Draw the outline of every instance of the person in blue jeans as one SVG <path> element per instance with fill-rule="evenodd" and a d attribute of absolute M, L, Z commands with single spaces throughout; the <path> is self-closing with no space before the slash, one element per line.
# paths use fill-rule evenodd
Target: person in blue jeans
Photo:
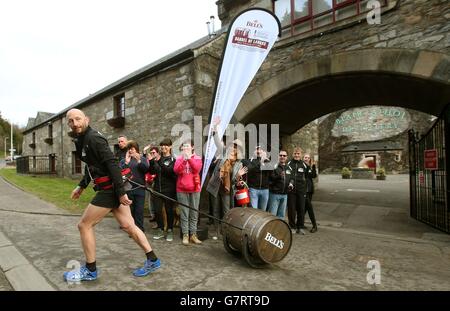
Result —
<path fill-rule="evenodd" d="M 260 145 L 256 146 L 255 155 L 256 157 L 249 160 L 243 161 L 243 165 L 248 168 L 247 179 L 247 184 L 249 188 L 250 198 L 250 202 L 252 207 L 265 211 L 267 210 L 267 205 L 269 197 L 269 177 L 273 168 L 273 166 L 271 170 L 269 167 L 269 160 L 265 151 L 264 151 Z"/>
<path fill-rule="evenodd" d="M 147 158 L 143 156 L 139 153 L 139 145 L 135 141 L 131 140 L 127 144 L 127 151 L 124 159 L 120 160 L 120 166 L 122 169 L 126 168 L 130 168 L 132 173 L 132 180 L 137 183 L 141 185 L 145 185 L 145 175 L 149 168 L 149 164 Z M 127 192 L 128 198 L 133 201 L 130 206 L 131 210 L 131 213 L 136 225 L 145 233 L 144 224 L 144 212 L 145 196 L 145 192 L 144 188 L 137 186 L 133 184 L 131 189 Z"/>
<path fill-rule="evenodd" d="M 287 202 L 287 197 L 289 186 L 290 178 L 286 175 L 287 167 L 287 152 L 284 150 L 280 150 L 279 155 L 279 161 L 272 172 L 269 179 L 269 194 L 268 211 L 279 218 L 284 219 L 286 210 Z"/>

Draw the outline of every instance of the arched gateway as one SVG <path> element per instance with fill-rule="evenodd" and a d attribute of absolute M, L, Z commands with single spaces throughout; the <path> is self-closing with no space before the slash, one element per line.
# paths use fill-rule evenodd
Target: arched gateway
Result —
<path fill-rule="evenodd" d="M 444 53 L 403 49 L 365 49 L 334 54 L 296 65 L 286 71 L 282 71 L 263 82 L 259 83 L 246 93 L 235 113 L 236 120 L 245 123 L 280 123 L 280 133 L 291 134 L 314 119 L 337 110 L 366 105 L 393 105 L 438 115 L 450 101 L 450 57 Z"/>

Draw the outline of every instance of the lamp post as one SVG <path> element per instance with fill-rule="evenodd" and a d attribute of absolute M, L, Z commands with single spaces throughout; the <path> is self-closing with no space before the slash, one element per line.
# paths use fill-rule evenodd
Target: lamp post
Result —
<path fill-rule="evenodd" d="M 12 122 L 10 123 L 11 127 L 11 135 L 10 140 L 11 146 L 10 153 L 11 157 L 11 161 L 13 161 L 14 152 L 13 145 L 13 124 Z"/>

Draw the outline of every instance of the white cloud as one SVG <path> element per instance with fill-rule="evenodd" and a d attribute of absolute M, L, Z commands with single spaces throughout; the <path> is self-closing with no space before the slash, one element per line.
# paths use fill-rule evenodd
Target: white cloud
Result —
<path fill-rule="evenodd" d="M 124 1 L 110 0 L 67 0 L 63 1 L 49 0 L 17 0 L 1 2 L 0 7 L 2 14 L 0 21 L 0 110 L 3 117 L 19 125 L 25 125 L 28 117 L 34 117 L 38 111 L 57 112 L 94 92 L 132 72 L 208 34 L 206 24 L 210 15 L 215 15 L 217 29 L 220 22 L 217 16 L 216 0 L 203 0 L 189 1 L 183 0 L 161 1 L 137 0 Z"/>

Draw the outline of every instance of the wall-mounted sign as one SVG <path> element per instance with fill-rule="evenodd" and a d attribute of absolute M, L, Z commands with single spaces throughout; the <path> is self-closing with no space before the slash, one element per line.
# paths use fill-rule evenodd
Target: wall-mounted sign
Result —
<path fill-rule="evenodd" d="M 335 122 L 332 132 L 333 137 L 347 136 L 353 141 L 369 141 L 378 140 L 397 135 L 408 129 L 411 118 L 409 114 L 405 109 L 398 107 L 374 106 L 365 106 L 367 107 L 356 108 L 348 110 L 339 115 Z"/>
<path fill-rule="evenodd" d="M 438 168 L 438 156 L 437 149 L 427 149 L 429 150 L 424 150 L 424 165 L 425 169 L 432 170 L 437 170 Z"/>

